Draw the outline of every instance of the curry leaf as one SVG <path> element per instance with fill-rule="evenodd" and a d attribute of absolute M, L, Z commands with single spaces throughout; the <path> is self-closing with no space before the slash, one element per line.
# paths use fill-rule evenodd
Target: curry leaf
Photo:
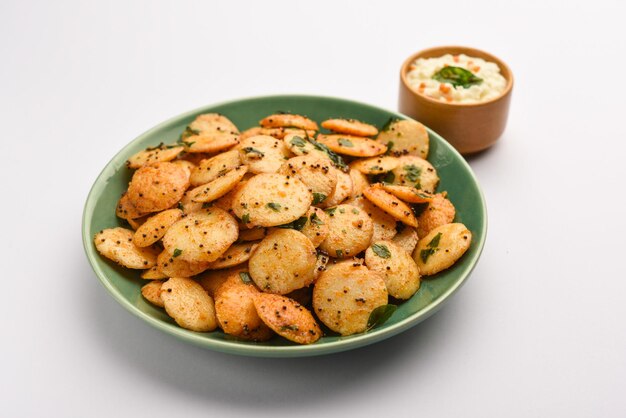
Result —
<path fill-rule="evenodd" d="M 396 310 L 397 306 L 392 304 L 389 304 L 376 307 L 370 314 L 367 325 L 367 331 L 377 326 L 384 324 L 392 315 Z"/>
<path fill-rule="evenodd" d="M 433 79 L 442 83 L 447 83 L 451 84 L 455 87 L 460 87 L 467 88 L 473 85 L 480 84 L 483 80 L 475 75 L 470 71 L 461 67 L 447 66 L 442 69 L 433 75 Z"/>
<path fill-rule="evenodd" d="M 280 225 L 277 227 L 289 229 L 294 229 L 299 231 L 303 229 L 308 219 L 305 215 L 291 222 L 286 224 Z"/>
<path fill-rule="evenodd" d="M 347 165 L 343 159 L 337 154 L 331 150 L 324 144 L 318 142 L 311 138 L 309 138 L 309 142 L 318 150 L 326 153 L 335 166 L 339 168 L 343 171 L 346 172 L 349 170 Z"/>

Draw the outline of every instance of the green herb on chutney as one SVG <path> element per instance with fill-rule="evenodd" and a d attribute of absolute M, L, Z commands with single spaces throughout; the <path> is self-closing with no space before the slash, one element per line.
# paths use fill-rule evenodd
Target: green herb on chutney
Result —
<path fill-rule="evenodd" d="M 452 66 L 446 66 L 432 76 L 433 79 L 442 83 L 448 83 L 456 87 L 468 88 L 474 85 L 480 84 L 483 80 L 468 70 L 460 67 Z"/>

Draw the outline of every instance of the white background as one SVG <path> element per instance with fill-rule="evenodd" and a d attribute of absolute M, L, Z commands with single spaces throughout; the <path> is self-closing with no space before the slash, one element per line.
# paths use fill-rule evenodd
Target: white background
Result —
<path fill-rule="evenodd" d="M 626 7 L 623 1 L 550 2 L 419 1 L 405 2 L 218 2 L 32 2 L 3 0 L 0 4 L 1 229 L 0 236 L 1 278 L 0 397 L 3 416 L 306 416 L 621 417 L 626 416 L 626 255 L 625 186 Z M 306 93 L 344 97 L 396 110 L 399 66 L 406 56 L 424 47 L 459 43 L 492 52 L 509 63 L 516 77 L 508 129 L 497 146 L 470 161 L 485 191 L 489 213 L 489 232 L 485 251 L 471 279 L 441 312 L 408 332 L 384 342 L 346 353 L 316 358 L 273 360 L 236 357 L 190 346 L 146 325 L 119 306 L 97 281 L 84 256 L 80 235 L 81 210 L 92 182 L 109 159 L 130 140 L 162 120 L 202 105 L 247 96 L 283 93 Z"/>

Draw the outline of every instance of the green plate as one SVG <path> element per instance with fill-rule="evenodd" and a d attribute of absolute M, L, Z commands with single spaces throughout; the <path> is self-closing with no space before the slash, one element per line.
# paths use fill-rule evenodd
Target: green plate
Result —
<path fill-rule="evenodd" d="M 211 349 L 235 354 L 268 357 L 290 357 L 320 355 L 352 349 L 383 340 L 406 330 L 427 318 L 439 309 L 464 283 L 477 263 L 485 242 L 487 222 L 484 198 L 474 175 L 465 160 L 441 137 L 430 130 L 430 154 L 428 159 L 437 169 L 441 179 L 439 190 L 446 190 L 457 211 L 456 221 L 464 223 L 473 233 L 473 242 L 467 253 L 451 268 L 431 278 L 424 279 L 418 292 L 409 300 L 400 304 L 397 310 L 385 324 L 368 332 L 352 336 L 327 335 L 312 345 L 296 345 L 278 337 L 263 343 L 239 341 L 219 331 L 208 333 L 197 333 L 180 328 L 162 310 L 147 303 L 141 296 L 140 287 L 146 282 L 139 278 L 139 272 L 120 267 L 98 255 L 92 240 L 94 234 L 105 228 L 127 225 L 115 216 L 115 207 L 120 195 L 127 187 L 131 174 L 124 162 L 133 154 L 149 146 L 175 142 L 188 123 L 201 113 L 218 112 L 226 115 L 242 130 L 256 125 L 260 119 L 279 110 L 304 114 L 318 121 L 333 117 L 355 118 L 382 127 L 389 118 L 408 118 L 403 115 L 361 103 L 336 98 L 294 95 L 251 98 L 208 106 L 188 112 L 164 122 L 144 133 L 124 147 L 106 166 L 96 180 L 88 196 L 84 209 L 82 229 L 83 241 L 86 254 L 99 280 L 114 298 L 132 313 L 158 329 L 183 340 Z"/>

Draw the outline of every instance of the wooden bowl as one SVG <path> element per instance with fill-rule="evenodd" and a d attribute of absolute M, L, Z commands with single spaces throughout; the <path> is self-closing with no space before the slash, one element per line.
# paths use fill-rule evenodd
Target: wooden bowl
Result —
<path fill-rule="evenodd" d="M 455 147 L 461 154 L 471 154 L 485 149 L 493 145 L 504 131 L 507 120 L 513 85 L 513 76 L 509 67 L 500 59 L 486 52 L 473 48 L 458 46 L 443 46 L 423 50 L 411 55 L 402 65 L 400 74 L 399 111 L 421 122 L 438 133 Z M 410 65 L 418 58 L 428 58 L 439 57 L 446 54 L 465 54 L 472 57 L 478 57 L 497 64 L 501 73 L 507 81 L 505 89 L 501 95 L 493 99 L 477 103 L 452 103 L 442 102 L 419 93 L 408 84 L 407 75 Z"/>

